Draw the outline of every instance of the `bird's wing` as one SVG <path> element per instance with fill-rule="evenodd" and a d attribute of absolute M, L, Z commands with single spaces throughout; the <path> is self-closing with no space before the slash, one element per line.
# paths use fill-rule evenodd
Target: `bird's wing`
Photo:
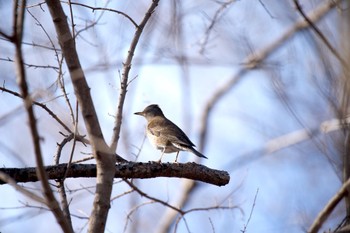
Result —
<path fill-rule="evenodd" d="M 148 125 L 148 130 L 155 136 L 161 136 L 167 138 L 170 142 L 188 147 L 196 146 L 190 141 L 190 140 L 184 132 L 177 126 L 174 123 L 167 119 L 161 119 L 163 120 L 159 120 L 151 121 Z"/>

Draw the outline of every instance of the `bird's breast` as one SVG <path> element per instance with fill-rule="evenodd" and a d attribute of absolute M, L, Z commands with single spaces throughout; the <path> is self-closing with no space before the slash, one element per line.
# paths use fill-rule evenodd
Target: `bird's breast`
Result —
<path fill-rule="evenodd" d="M 167 138 L 160 136 L 162 135 L 157 136 L 153 134 L 149 131 L 147 131 L 147 136 L 150 142 L 153 146 L 159 150 L 164 151 L 164 153 L 171 153 L 178 152 L 179 150 L 179 148 L 175 147 Z"/>

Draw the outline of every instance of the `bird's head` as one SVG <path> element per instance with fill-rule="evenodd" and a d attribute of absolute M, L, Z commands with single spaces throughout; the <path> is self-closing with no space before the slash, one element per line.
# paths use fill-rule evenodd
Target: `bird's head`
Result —
<path fill-rule="evenodd" d="M 144 116 L 142 117 L 144 117 L 148 120 L 154 117 L 159 116 L 163 116 L 164 118 L 164 115 L 162 111 L 157 104 L 153 104 L 148 106 L 141 112 L 137 112 L 133 114 Z"/>

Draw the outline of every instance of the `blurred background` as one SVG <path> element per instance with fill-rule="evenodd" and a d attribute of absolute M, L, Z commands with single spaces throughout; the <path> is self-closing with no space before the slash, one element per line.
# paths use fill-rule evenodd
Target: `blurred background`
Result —
<path fill-rule="evenodd" d="M 184 210 L 217 207 L 210 210 L 189 212 L 183 216 L 164 206 L 139 195 L 123 182 L 115 180 L 106 232 L 306 232 L 318 214 L 347 178 L 348 134 L 349 91 L 350 31 L 349 1 L 337 1 L 334 7 L 327 1 L 299 1 L 303 11 L 308 14 L 323 37 L 310 26 L 301 24 L 303 18 L 294 1 L 261 0 L 229 1 L 173 1 L 161 1 L 143 32 L 132 63 L 123 115 L 122 131 L 117 153 L 128 160 L 145 162 L 159 160 L 160 154 L 145 138 L 146 121 L 132 113 L 143 110 L 148 104 L 158 104 L 168 118 L 182 128 L 208 160 L 199 160 L 192 153 L 180 152 L 179 162 L 183 163 L 195 161 L 211 168 L 229 171 L 231 178 L 230 183 L 223 187 L 174 178 L 162 178 L 134 180 L 134 184 L 145 193 Z M 113 9 L 127 14 L 139 25 L 151 1 L 137 1 L 78 1 L 71 5 L 72 15 L 67 2 L 62 2 L 69 24 L 74 20 L 77 50 L 89 84 L 96 109 L 107 143 L 111 140 L 120 88 L 120 79 L 124 61 L 135 32 L 135 25 L 128 18 L 108 9 Z M 23 49 L 30 92 L 35 100 L 46 105 L 63 121 L 73 129 L 70 112 L 59 85 L 59 77 L 64 81 L 69 100 L 75 109 L 76 101 L 65 63 L 61 64 L 61 54 L 51 17 L 44 2 L 31 0 L 27 2 Z M 23 101 L 12 94 L 2 91 L 0 95 L 0 166 L 21 168 L 35 166 L 34 152 Z M 8 185 L 0 185 L 0 232 L 61 232 L 50 211 L 17 192 Z M 96 179 L 67 179 L 66 186 L 75 232 L 85 232 L 92 205 Z M 57 147 L 67 133 L 43 108 L 35 107 L 46 165 L 52 165 Z M 0 81 L 3 88 L 18 92 L 14 61 L 14 46 L 0 35 Z M 347 216 L 346 203 L 341 202 L 323 226 L 322 232 L 334 231 Z M 12 1 L 0 1 L 1 33 L 12 34 Z M 89 156 L 90 148 L 78 143 L 73 161 Z M 41 193 L 41 185 L 37 182 L 20 184 L 32 191 Z M 60 162 L 67 162 L 71 148 L 69 144 L 64 148 Z M 162 162 L 173 162 L 176 154 L 167 154 Z M 85 134 L 84 122 L 79 118 L 79 133 Z"/>

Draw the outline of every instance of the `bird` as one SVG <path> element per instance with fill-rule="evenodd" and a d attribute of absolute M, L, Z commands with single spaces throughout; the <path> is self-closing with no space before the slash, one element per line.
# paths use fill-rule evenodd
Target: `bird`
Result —
<path fill-rule="evenodd" d="M 145 108 L 142 112 L 135 112 L 134 114 L 142 116 L 146 118 L 147 122 L 146 133 L 149 140 L 153 146 L 157 149 L 162 151 L 161 157 L 158 162 L 160 163 L 163 157 L 164 153 L 172 153 L 177 152 L 176 156 L 175 163 L 177 163 L 178 156 L 180 151 L 187 151 L 191 152 L 197 156 L 203 158 L 208 158 L 194 148 L 195 146 L 190 140 L 186 134 L 175 124 L 164 116 L 163 112 L 157 104 L 151 104 Z"/>

